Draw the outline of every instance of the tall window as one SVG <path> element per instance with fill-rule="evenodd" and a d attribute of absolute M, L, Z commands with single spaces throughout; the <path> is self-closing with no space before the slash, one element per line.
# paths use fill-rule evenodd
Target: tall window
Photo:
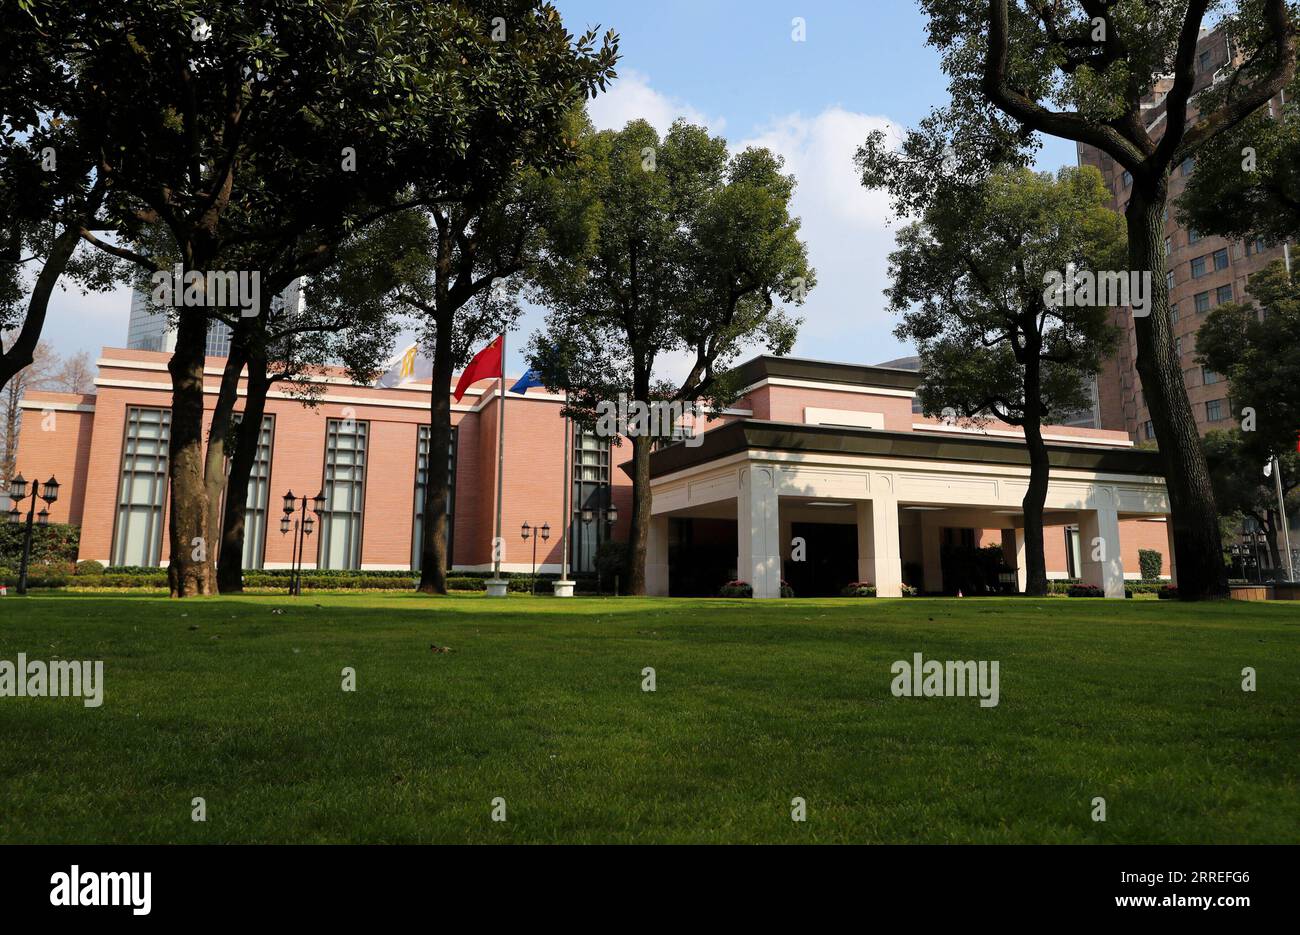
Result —
<path fill-rule="evenodd" d="M 1216 293 L 1216 304 L 1224 304 L 1231 303 L 1234 297 L 1233 286 L 1229 284 L 1217 288 Z"/>
<path fill-rule="evenodd" d="M 170 410 L 128 407 L 125 430 L 112 558 L 112 565 L 156 566 L 160 563 L 163 511 L 167 489 L 167 471 Z"/>
<path fill-rule="evenodd" d="M 270 493 L 270 474 L 274 428 L 274 417 L 266 414 L 263 418 L 247 492 L 244 532 L 244 543 L 242 564 L 245 569 L 262 569 L 265 547 L 267 513 Z M 243 413 L 235 413 L 233 418 L 236 423 L 242 421 Z"/>
<path fill-rule="evenodd" d="M 1065 526 L 1064 530 L 1067 565 L 1067 577 L 1076 579 L 1081 576 L 1081 547 L 1079 526 Z"/>
<path fill-rule="evenodd" d="M 427 482 L 431 427 L 423 424 L 419 428 L 417 443 L 417 464 L 414 497 L 414 523 L 412 540 L 413 544 L 411 566 L 413 570 L 422 570 L 423 512 Z M 457 450 L 458 428 L 452 427 L 448 457 L 448 480 L 446 550 L 448 566 L 452 565 L 452 558 Z"/>
<path fill-rule="evenodd" d="M 600 511 L 610 506 L 610 448 L 608 440 L 574 426 L 573 487 L 573 533 L 570 538 L 573 544 L 572 567 L 575 572 L 590 572 L 595 570 L 595 555 L 599 544 L 609 536 Z M 585 507 L 594 511 L 591 523 L 583 523 L 580 512 Z"/>
<path fill-rule="evenodd" d="M 1221 399 L 1207 401 L 1205 405 L 1206 413 L 1206 420 L 1212 422 L 1221 420 L 1225 418 L 1225 400 Z"/>
<path fill-rule="evenodd" d="M 368 422 L 330 419 L 327 424 L 324 488 L 325 512 L 321 518 L 318 567 L 333 569 L 355 569 L 360 568 Z"/>

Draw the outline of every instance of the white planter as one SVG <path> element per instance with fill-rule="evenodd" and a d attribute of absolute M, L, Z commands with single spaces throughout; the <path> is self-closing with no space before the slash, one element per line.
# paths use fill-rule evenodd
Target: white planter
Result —
<path fill-rule="evenodd" d="M 555 597 L 563 597 L 568 598 L 573 597 L 575 582 L 570 580 L 557 580 L 553 582 L 554 594 Z"/>
<path fill-rule="evenodd" d="M 488 579 L 486 583 L 487 587 L 487 593 L 489 597 L 506 597 L 508 589 L 508 581 L 504 579 Z"/>

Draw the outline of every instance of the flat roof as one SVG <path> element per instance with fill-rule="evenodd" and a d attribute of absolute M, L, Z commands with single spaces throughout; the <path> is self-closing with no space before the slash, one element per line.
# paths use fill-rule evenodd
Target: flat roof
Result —
<path fill-rule="evenodd" d="M 803 358 L 763 355 L 751 359 L 737 366 L 734 371 L 742 388 L 772 377 L 810 381 L 838 383 L 850 385 L 915 391 L 922 381 L 922 376 L 917 370 L 823 361 Z"/>
<path fill-rule="evenodd" d="M 705 433 L 701 444 L 691 448 L 680 442 L 651 453 L 650 477 L 657 478 L 748 450 L 764 450 L 849 455 L 869 455 L 921 460 L 951 461 L 1029 466 L 1029 451 L 1022 439 L 999 440 L 983 436 L 947 436 L 835 426 L 811 425 L 749 419 L 732 422 Z M 1165 476 L 1160 453 L 1152 450 L 1048 443 L 1050 467 L 1127 474 Z"/>

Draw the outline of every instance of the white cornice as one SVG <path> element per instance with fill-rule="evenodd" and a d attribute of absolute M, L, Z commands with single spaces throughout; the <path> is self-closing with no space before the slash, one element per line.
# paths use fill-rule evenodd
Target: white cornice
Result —
<path fill-rule="evenodd" d="M 81 404 L 53 401 L 44 402 L 36 400 L 29 400 L 25 398 L 19 401 L 18 405 L 20 409 L 42 411 L 94 412 L 96 407 L 92 404 Z"/>
<path fill-rule="evenodd" d="M 913 423 L 912 427 L 913 431 L 934 433 L 1002 437 L 1021 439 L 1025 438 L 1021 432 L 998 429 L 982 429 L 970 427 L 939 425 L 928 423 Z M 1116 439 L 1112 440 L 1066 435 L 1044 433 L 1042 437 L 1046 441 L 1052 441 L 1100 447 L 1123 448 L 1133 448 L 1135 443 L 1127 439 Z"/>
<path fill-rule="evenodd" d="M 803 380 L 779 377 L 767 377 L 746 387 L 739 392 L 738 396 L 742 397 L 751 392 L 769 385 L 824 390 L 865 395 L 914 398 L 916 392 L 891 388 L 860 386 L 841 383 Z"/>

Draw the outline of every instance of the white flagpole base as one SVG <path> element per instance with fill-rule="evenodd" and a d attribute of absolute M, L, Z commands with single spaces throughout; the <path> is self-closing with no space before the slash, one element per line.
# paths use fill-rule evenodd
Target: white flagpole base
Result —
<path fill-rule="evenodd" d="M 489 597 L 507 597 L 509 581 L 505 579 L 489 579 L 486 581 L 487 591 Z"/>
<path fill-rule="evenodd" d="M 574 596 L 574 592 L 575 582 L 570 580 L 557 580 L 553 582 L 554 594 L 555 597 L 559 597 L 570 598 Z"/>

